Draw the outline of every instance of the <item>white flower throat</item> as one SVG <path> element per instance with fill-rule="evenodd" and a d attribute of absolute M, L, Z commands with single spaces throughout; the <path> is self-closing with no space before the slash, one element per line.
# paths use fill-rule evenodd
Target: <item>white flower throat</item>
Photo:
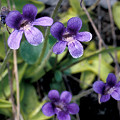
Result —
<path fill-rule="evenodd" d="M 68 33 L 70 32 L 65 32 L 63 35 L 63 41 L 71 42 L 74 41 L 74 37 L 75 35 Z"/>

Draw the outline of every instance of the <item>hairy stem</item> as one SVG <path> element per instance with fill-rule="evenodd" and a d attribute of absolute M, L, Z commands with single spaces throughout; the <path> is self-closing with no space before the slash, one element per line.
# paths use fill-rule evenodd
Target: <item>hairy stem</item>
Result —
<path fill-rule="evenodd" d="M 88 8 L 88 11 L 91 11 L 92 10 L 99 4 L 100 0 L 97 0 L 93 5 Z"/>
<path fill-rule="evenodd" d="M 101 32 L 101 19 L 99 19 L 100 11 L 100 4 L 98 7 L 98 30 L 100 34 Z M 99 59 L 98 72 L 98 80 L 100 80 L 100 76 L 101 66 L 101 61 L 102 57 L 100 53 L 99 55 Z M 100 39 L 98 43 L 99 49 L 100 52 L 102 48 L 102 41 Z"/>
<path fill-rule="evenodd" d="M 14 0 L 12 0 L 12 6 L 13 10 L 16 10 L 16 8 Z"/>
<path fill-rule="evenodd" d="M 10 67 L 9 66 L 9 62 L 7 62 L 8 74 L 9 83 L 10 87 L 10 92 L 12 105 L 13 119 L 15 119 L 16 115 L 15 108 L 16 110 L 16 107 L 14 103 L 13 89 L 13 82 L 11 76 Z M 7 49 L 6 40 L 5 33 L 3 31 L 3 35 L 4 39 L 3 37 L 4 41 L 5 52 L 7 55 Z"/>
<path fill-rule="evenodd" d="M 112 13 L 110 2 L 110 0 L 107 0 L 108 8 L 109 15 L 110 19 L 111 29 L 113 42 L 113 46 L 116 47 L 117 46 L 116 37 L 115 31 L 113 18 Z M 117 52 L 115 50 L 114 54 L 115 52 L 115 71 L 116 75 L 118 75 L 120 67 L 119 69 L 119 67 L 117 55 Z"/>
<path fill-rule="evenodd" d="M 108 46 L 106 45 L 99 32 L 92 19 L 86 8 L 84 4 L 83 5 L 83 9 L 85 12 L 93 28 L 95 32 L 98 37 L 99 40 L 102 41 L 103 46 L 107 49 L 108 49 Z M 115 60 L 113 56 L 110 52 L 107 53 L 110 55 L 114 62 L 115 62 Z"/>
<path fill-rule="evenodd" d="M 19 120 L 20 116 L 20 102 L 19 89 L 19 81 L 18 74 L 17 61 L 17 57 L 16 50 L 13 50 L 14 64 L 14 70 L 16 83 L 16 92 L 17 106 L 17 120 Z"/>
<path fill-rule="evenodd" d="M 88 95 L 93 92 L 93 88 L 90 89 L 85 91 L 83 91 L 77 95 L 72 98 L 72 102 L 73 101 L 77 100 L 83 97 Z"/>
<path fill-rule="evenodd" d="M 115 31 L 113 18 L 112 13 L 110 2 L 110 0 L 107 0 L 108 7 L 109 17 L 110 17 L 111 29 L 113 42 L 113 46 L 116 47 L 117 46 L 116 37 Z M 119 67 L 117 55 L 117 51 L 115 51 L 115 73 L 117 77 L 119 76 L 119 72 L 120 68 Z M 118 100 L 117 105 L 119 112 L 119 116 L 120 114 L 120 100 L 119 102 Z"/>
<path fill-rule="evenodd" d="M 11 10 L 10 0 L 7 0 L 8 9 Z"/>

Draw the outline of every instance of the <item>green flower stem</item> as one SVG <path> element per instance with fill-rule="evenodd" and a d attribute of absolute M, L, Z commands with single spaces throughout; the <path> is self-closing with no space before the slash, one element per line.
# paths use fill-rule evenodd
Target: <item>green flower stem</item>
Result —
<path fill-rule="evenodd" d="M 50 27 L 49 26 L 46 30 L 46 34 L 43 47 L 42 50 L 42 52 L 39 59 L 36 63 L 36 65 L 39 64 L 41 64 L 43 58 L 47 47 L 47 42 L 49 35 L 50 31 Z"/>
<path fill-rule="evenodd" d="M 83 97 L 88 95 L 93 92 L 93 88 L 88 89 L 90 90 L 83 91 L 77 95 L 73 96 L 72 101 L 78 100 L 79 99 Z"/>
<path fill-rule="evenodd" d="M 89 12 L 93 10 L 95 8 L 97 8 L 95 7 L 99 4 L 100 0 L 97 0 L 94 4 L 87 9 Z"/>
<path fill-rule="evenodd" d="M 42 69 L 46 64 L 52 53 L 53 49 L 51 48 L 46 57 L 42 62 L 36 69 L 34 73 L 33 71 L 30 76 L 37 75 Z"/>
<path fill-rule="evenodd" d="M 41 52 L 40 58 L 37 62 L 36 64 L 40 64 L 44 56 L 47 46 L 47 42 L 50 32 L 50 27 L 47 27 L 45 37 L 44 44 L 42 50 L 42 54 Z M 56 6 L 54 11 L 51 17 L 52 17 L 53 21 L 56 16 L 59 8 L 62 2 L 62 0 L 59 0 L 59 1 Z M 48 59 L 49 59 L 49 58 L 48 57 Z"/>
<path fill-rule="evenodd" d="M 2 64 L 0 68 L 0 78 L 1 76 L 3 71 L 7 63 L 7 62 L 9 59 L 12 53 L 12 50 L 10 48 L 7 52 L 7 53 Z"/>

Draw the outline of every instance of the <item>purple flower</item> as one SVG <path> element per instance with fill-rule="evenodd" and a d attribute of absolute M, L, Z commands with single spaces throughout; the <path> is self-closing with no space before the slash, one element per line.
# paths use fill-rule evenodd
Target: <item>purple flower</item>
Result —
<path fill-rule="evenodd" d="M 69 113 L 70 114 L 75 114 L 79 112 L 79 106 L 75 103 L 70 103 L 70 102 L 72 98 L 72 97 L 71 93 L 67 91 L 63 91 L 60 96 L 59 93 L 57 90 L 51 90 L 48 94 L 48 96 L 51 101 L 52 102 L 49 102 L 43 105 L 42 110 L 43 114 L 47 116 L 52 116 L 56 114 L 58 119 L 59 120 L 71 120 Z"/>
<path fill-rule="evenodd" d="M 104 83 L 101 81 L 96 81 L 93 85 L 93 89 L 96 93 L 100 94 L 101 98 L 100 96 L 100 101 L 101 103 L 104 102 L 108 101 L 110 98 L 111 95 L 114 99 L 119 100 L 120 100 L 120 82 L 117 83 L 117 81 L 116 77 L 113 73 L 109 73 L 107 79 L 106 78 L 106 83 Z"/>
<path fill-rule="evenodd" d="M 47 26 L 51 26 L 53 22 L 53 19 L 49 17 L 43 17 L 36 19 L 35 18 L 37 14 L 37 9 L 34 5 L 30 4 L 28 4 L 23 7 L 23 14 L 22 14 L 18 11 L 11 11 L 6 18 L 6 24 L 10 27 L 14 29 L 14 30 L 11 34 L 8 39 L 8 46 L 12 49 L 18 49 L 20 45 L 20 42 L 22 38 L 23 33 L 24 33 L 27 40 L 30 44 L 36 46 L 40 44 L 40 43 L 43 42 L 43 38 L 44 40 L 42 33 L 35 27 L 34 26 L 34 25 Z"/>
<path fill-rule="evenodd" d="M 57 39 L 58 39 L 58 42 L 54 45 L 53 50 L 54 53 L 57 54 L 61 54 L 65 49 L 67 45 L 68 47 L 68 49 L 73 58 L 77 58 L 82 56 L 83 54 L 83 47 L 81 43 L 79 42 L 87 42 L 91 40 L 92 38 L 92 34 L 89 32 L 79 32 L 79 30 L 80 30 L 82 26 L 82 22 L 80 18 L 78 17 L 74 17 L 70 19 L 69 19 L 67 23 L 67 28 L 63 26 L 65 25 L 61 24 L 63 23 L 57 22 L 52 25 L 50 30 L 52 35 Z"/>

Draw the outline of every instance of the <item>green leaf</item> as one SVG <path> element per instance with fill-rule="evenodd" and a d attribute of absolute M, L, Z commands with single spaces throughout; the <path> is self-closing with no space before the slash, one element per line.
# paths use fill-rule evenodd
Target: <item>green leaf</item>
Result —
<path fill-rule="evenodd" d="M 76 13 L 79 14 L 81 10 L 82 10 L 80 5 L 80 1 L 76 0 L 69 0 L 71 6 Z"/>
<path fill-rule="evenodd" d="M 49 119 L 50 120 L 50 118 L 54 117 L 53 116 L 49 117 L 45 116 L 40 110 L 38 113 L 39 114 L 37 114 L 33 117 L 29 119 L 32 120 L 45 120 Z"/>
<path fill-rule="evenodd" d="M 21 82 L 20 87 L 20 103 L 23 99 L 24 97 L 24 92 L 25 92 L 24 88 L 24 84 L 25 83 Z"/>
<path fill-rule="evenodd" d="M 57 62 L 59 62 L 64 58 L 67 53 L 67 50 L 64 51 L 64 52 L 58 55 Z"/>
<path fill-rule="evenodd" d="M 3 99 L 0 99 L 0 114 L 2 114 L 6 116 L 11 117 L 12 115 L 12 106 L 11 102 Z"/>
<path fill-rule="evenodd" d="M 55 71 L 54 75 L 55 79 L 57 82 L 61 82 L 62 80 L 62 73 L 61 72 L 57 70 L 58 71 Z"/>
<path fill-rule="evenodd" d="M 64 81 L 62 81 L 58 83 L 54 82 L 50 84 L 50 87 L 51 89 L 55 89 L 59 91 L 60 93 L 66 89 L 65 86 Z M 53 80 L 54 80 L 54 79 L 53 78 Z"/>
<path fill-rule="evenodd" d="M 60 21 L 61 22 L 66 25 L 67 25 L 67 22 L 70 18 L 75 17 L 80 17 L 82 21 L 82 27 L 80 31 L 89 31 L 88 22 L 89 21 L 86 14 L 85 13 L 82 9 L 80 5 L 80 1 L 78 0 L 69 0 L 70 2 L 70 6 L 71 6 L 66 13 L 59 14 L 60 18 L 61 18 Z"/>
<path fill-rule="evenodd" d="M 0 99 L 0 109 L 3 108 L 11 108 L 12 106 L 11 102 L 7 101 L 3 99 Z"/>
<path fill-rule="evenodd" d="M 92 58 L 92 59 L 81 62 L 75 65 L 70 68 L 72 74 L 73 73 L 74 74 L 85 71 L 90 71 L 96 74 L 97 76 L 99 73 L 99 68 L 98 70 L 99 65 L 99 61 L 98 58 Z M 106 81 L 106 78 L 108 74 L 114 70 L 114 68 L 110 65 L 107 63 L 102 59 L 101 61 L 100 70 L 100 76 L 101 80 Z"/>
<path fill-rule="evenodd" d="M 2 80 L 1 82 L 0 80 L 0 98 L 4 98 L 5 100 L 6 96 L 8 96 L 6 97 L 10 96 L 10 89 L 8 77 L 8 73 Z"/>
<path fill-rule="evenodd" d="M 84 56 L 78 59 L 79 60 L 75 59 L 76 60 L 68 59 L 68 58 L 63 61 L 60 65 L 63 69 L 60 69 L 64 71 L 65 70 L 69 68 L 70 73 L 74 73 L 73 74 L 86 71 L 90 71 L 96 74 L 97 76 L 99 73 L 98 74 L 99 69 L 98 71 L 99 63 L 98 56 L 101 52 L 101 55 L 106 53 L 107 55 L 109 51 L 110 52 L 114 52 L 115 50 L 118 51 L 120 50 L 120 47 L 116 47 L 116 48 L 103 49 L 103 50 L 92 53 L 89 54 L 91 55 Z M 101 80 L 105 81 L 108 74 L 109 73 L 114 71 L 114 69 L 110 64 L 106 62 L 106 59 L 105 61 L 103 57 L 101 60 L 100 73 L 100 76 Z M 114 57 L 114 54 L 113 55 Z"/>
<path fill-rule="evenodd" d="M 14 0 L 15 5 L 16 9 L 17 10 L 22 13 L 22 10 L 23 6 L 29 3 L 29 0 L 23 0 L 25 1 L 19 0 Z"/>
<path fill-rule="evenodd" d="M 35 88 L 30 84 L 29 84 L 22 82 L 21 87 L 22 91 L 19 92 L 22 92 L 22 97 L 23 95 L 21 102 L 21 112 L 24 119 L 25 120 L 46 120 L 50 118 L 51 117 L 48 117 L 44 115 L 43 114 L 41 111 L 42 106 L 46 103 L 46 101 L 40 102 L 38 101 L 38 97 L 36 93 Z"/>
<path fill-rule="evenodd" d="M 83 72 L 82 73 L 80 79 L 80 87 L 81 85 L 82 89 L 85 89 L 91 85 L 94 80 L 95 76 L 95 74 L 93 72 L 89 71 L 85 71 Z"/>
<path fill-rule="evenodd" d="M 41 109 L 42 107 L 46 102 L 47 101 L 44 101 L 42 102 L 37 106 L 35 110 L 32 111 L 29 115 L 30 118 L 34 117 Z"/>
<path fill-rule="evenodd" d="M 49 35 L 49 43 L 50 49 L 57 41 L 58 40 L 51 35 Z"/>
<path fill-rule="evenodd" d="M 81 57 L 77 59 L 72 59 L 72 56 L 71 59 L 69 58 L 66 59 L 62 62 L 61 63 L 58 67 L 59 67 L 63 68 L 60 70 L 65 70 L 76 64 L 80 62 L 82 62 L 86 60 L 91 59 L 98 56 L 100 54 L 104 54 L 104 53 L 108 54 L 108 52 L 111 53 L 109 52 L 120 51 L 120 47 L 111 47 L 113 48 L 104 49 L 100 51 L 99 50 L 92 53 L 89 53 L 91 54 L 86 56 L 84 55 Z M 69 62 L 68 63 L 68 61 L 69 61 Z"/>
<path fill-rule="evenodd" d="M 61 22 L 67 26 L 67 21 L 71 18 L 77 16 L 77 13 L 71 8 L 69 8 L 67 12 L 59 14 L 60 19 L 61 17 L 60 22 Z"/>
<path fill-rule="evenodd" d="M 19 64 L 18 67 L 18 73 L 19 77 L 19 81 L 20 83 L 23 77 L 25 72 L 28 65 L 25 63 L 21 63 L 23 64 Z"/>
<path fill-rule="evenodd" d="M 67 49 L 63 53 L 60 54 L 57 54 L 57 63 L 59 63 L 65 56 L 67 54 Z M 51 55 L 51 58 L 50 58 L 51 60 L 50 60 L 50 63 L 52 63 L 51 65 L 54 65 L 56 59 L 56 54 L 54 53 Z M 52 59 L 51 58 L 52 58 Z M 53 61 L 52 61 L 53 60 Z"/>
<path fill-rule="evenodd" d="M 2 76 L 3 77 L 1 81 L 0 82 L 0 98 L 3 98 L 11 96 L 10 95 L 10 87 L 8 75 L 8 71 L 6 68 L 5 73 L 6 73 L 4 77 Z M 25 69 L 26 71 L 27 64 L 23 63 L 18 65 L 18 71 L 19 81 L 20 83 L 24 75 Z M 13 81 L 13 91 L 16 91 L 16 87 L 15 78 Z M 10 66 L 10 71 L 12 71 L 11 68 Z M 11 74 L 12 76 L 12 73 Z"/>
<path fill-rule="evenodd" d="M 79 58 L 75 59 L 71 57 L 73 56 L 69 55 L 68 54 L 67 58 L 60 62 L 58 66 L 57 65 L 58 69 L 65 68 L 75 62 L 77 62 L 81 59 Z"/>
<path fill-rule="evenodd" d="M 23 84 L 22 89 L 24 89 L 24 96 L 21 102 L 21 109 L 22 113 L 25 118 L 25 120 L 29 120 L 29 117 L 30 113 L 34 112 L 32 111 L 36 109 L 37 106 L 38 108 L 39 103 L 37 95 L 35 89 L 31 84 L 23 83 L 21 84 Z"/>
<path fill-rule="evenodd" d="M 40 55 L 43 45 L 44 44 L 37 45 L 39 46 L 34 46 L 30 44 L 26 41 L 24 41 L 21 43 L 20 52 L 20 53 L 22 57 L 24 60 L 25 61 L 29 64 L 34 64 L 36 62 Z"/>
<path fill-rule="evenodd" d="M 10 108 L 1 108 L 0 110 L 0 114 L 5 115 L 7 117 L 12 117 L 12 109 Z"/>
<path fill-rule="evenodd" d="M 30 82 L 35 82 L 41 78 L 42 76 L 46 74 L 46 72 L 50 71 L 52 68 L 52 67 L 49 62 L 47 62 L 45 68 L 44 70 L 44 68 L 38 72 L 33 75 Z"/>
<path fill-rule="evenodd" d="M 86 48 L 84 52 L 84 56 L 86 56 L 94 54 L 97 49 L 96 48 L 95 42 L 94 41 L 90 41 L 92 42 L 89 42 L 89 44 L 87 48 Z M 113 60 L 109 54 L 107 54 L 105 53 L 107 52 L 101 54 L 101 55 L 104 60 L 108 63 L 110 64 L 114 61 Z M 114 57 L 114 51 L 113 51 L 111 53 Z M 118 55 L 120 52 L 120 51 L 117 51 Z M 110 48 L 110 47 L 109 46 L 109 48 Z M 112 48 L 112 47 L 111 46 L 111 48 Z M 118 56 L 118 58 L 119 58 L 119 57 Z"/>
<path fill-rule="evenodd" d="M 25 72 L 25 76 L 24 77 L 28 79 L 29 78 L 30 78 L 30 82 L 35 82 L 41 78 L 41 77 L 45 75 L 45 73 L 51 70 L 52 68 L 52 67 L 48 61 L 46 64 L 45 70 L 43 67 L 42 71 L 40 68 L 40 71 L 36 73 L 33 73 L 33 68 L 34 70 L 36 66 L 36 70 L 37 69 L 36 65 L 27 66 L 29 67 L 26 69 L 29 69 Z M 32 71 L 32 75 L 31 73 Z"/>
<path fill-rule="evenodd" d="M 120 30 L 120 2 L 116 2 L 113 6 L 112 13 L 113 11 L 113 16 L 115 23 Z"/>

